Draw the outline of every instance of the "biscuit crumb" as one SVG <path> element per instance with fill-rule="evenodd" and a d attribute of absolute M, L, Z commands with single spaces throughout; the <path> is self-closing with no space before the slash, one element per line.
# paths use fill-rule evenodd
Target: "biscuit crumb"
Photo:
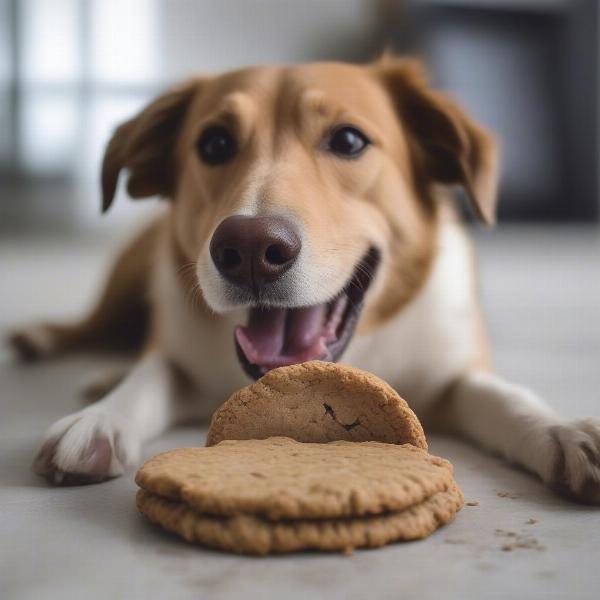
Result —
<path fill-rule="evenodd" d="M 467 507 L 468 506 L 479 506 L 479 502 L 477 501 L 469 501 L 465 503 Z"/>
<path fill-rule="evenodd" d="M 504 491 L 497 491 L 496 494 L 499 497 L 503 498 L 516 499 L 520 497 L 518 494 L 512 492 Z"/>
<path fill-rule="evenodd" d="M 496 529 L 494 533 L 498 536 L 509 537 L 517 537 L 518 534 L 516 533 L 517 532 L 500 529 Z"/>
<path fill-rule="evenodd" d="M 504 544 L 501 548 L 502 551 L 512 551 L 516 549 L 530 549 L 534 550 L 541 551 L 545 550 L 545 547 L 539 543 L 537 539 L 531 538 L 518 537 L 514 543 Z"/>
<path fill-rule="evenodd" d="M 538 519 L 533 518 L 529 518 L 525 523 L 529 525 L 531 525 L 535 524 L 539 522 Z"/>
<path fill-rule="evenodd" d="M 510 538 L 510 540 L 500 546 L 500 549 L 505 552 L 509 552 L 518 549 L 530 549 L 540 551 L 546 550 L 544 546 L 540 544 L 536 538 L 525 535 L 512 531 L 500 529 L 495 529 L 495 535 L 502 537 Z"/>

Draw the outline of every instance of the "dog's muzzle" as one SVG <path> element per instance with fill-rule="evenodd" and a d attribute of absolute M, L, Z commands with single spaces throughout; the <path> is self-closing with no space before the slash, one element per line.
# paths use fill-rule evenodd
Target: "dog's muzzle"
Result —
<path fill-rule="evenodd" d="M 230 284 L 237 301 L 251 304 L 247 325 L 235 328 L 235 341 L 238 357 L 245 371 L 256 379 L 271 369 L 316 359 L 334 361 L 339 358 L 351 339 L 362 308 L 364 296 L 372 281 L 380 261 L 380 252 L 372 246 L 354 268 L 351 278 L 331 301 L 309 306 L 286 306 L 288 280 L 301 250 L 301 238 L 293 224 L 282 217 L 254 217 L 237 215 L 227 218 L 216 229 L 210 244 L 211 257 L 220 274 Z"/>

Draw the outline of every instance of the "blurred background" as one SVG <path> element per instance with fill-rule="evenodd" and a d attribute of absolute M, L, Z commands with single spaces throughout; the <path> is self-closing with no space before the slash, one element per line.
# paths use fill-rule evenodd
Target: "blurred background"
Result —
<path fill-rule="evenodd" d="M 471 114 L 496 132 L 504 147 L 500 212 L 502 221 L 597 221 L 599 213 L 599 143 L 598 108 L 600 51 L 597 38 L 600 20 L 597 0 L 113 0 L 0 0 L 0 233 L 111 231 L 138 217 L 141 208 L 120 201 L 109 218 L 99 219 L 98 174 L 102 150 L 112 129 L 170 83 L 196 72 L 214 72 L 255 63 L 306 61 L 324 59 L 363 61 L 375 57 L 384 47 L 424 57 L 436 85 L 451 92 Z"/>

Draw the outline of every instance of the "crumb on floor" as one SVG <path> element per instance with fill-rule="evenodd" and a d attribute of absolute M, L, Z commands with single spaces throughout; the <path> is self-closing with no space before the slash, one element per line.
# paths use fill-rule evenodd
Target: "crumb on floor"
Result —
<path fill-rule="evenodd" d="M 517 537 L 517 532 L 501 529 L 496 528 L 498 529 L 495 529 L 495 535 L 505 537 Z"/>
<path fill-rule="evenodd" d="M 495 535 L 501 537 L 508 538 L 511 540 L 504 543 L 499 547 L 502 551 L 507 552 L 519 549 L 528 549 L 540 551 L 545 550 L 545 546 L 541 545 L 536 538 L 513 531 L 499 529 L 495 529 Z"/>
<path fill-rule="evenodd" d="M 496 494 L 499 497 L 503 498 L 516 499 L 520 497 L 519 494 L 513 493 L 515 492 L 501 491 L 497 491 Z"/>
<path fill-rule="evenodd" d="M 530 549 L 540 551 L 546 550 L 544 546 L 540 544 L 536 538 L 530 538 L 518 537 L 514 542 L 502 545 L 501 548 L 502 551 L 512 551 L 518 549 Z"/>

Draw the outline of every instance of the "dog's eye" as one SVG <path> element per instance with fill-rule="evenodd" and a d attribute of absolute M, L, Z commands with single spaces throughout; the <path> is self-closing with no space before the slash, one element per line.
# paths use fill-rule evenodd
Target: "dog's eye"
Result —
<path fill-rule="evenodd" d="M 217 125 L 213 125 L 204 130 L 199 139 L 196 146 L 200 157 L 207 165 L 216 165 L 223 164 L 231 160 L 235 154 L 236 150 L 236 145 L 234 139 L 225 127 Z"/>
<path fill-rule="evenodd" d="M 348 126 L 342 126 L 333 131 L 328 142 L 328 150 L 338 155 L 345 157 L 356 157 L 362 153 L 371 141 L 362 132 L 354 127 Z"/>

